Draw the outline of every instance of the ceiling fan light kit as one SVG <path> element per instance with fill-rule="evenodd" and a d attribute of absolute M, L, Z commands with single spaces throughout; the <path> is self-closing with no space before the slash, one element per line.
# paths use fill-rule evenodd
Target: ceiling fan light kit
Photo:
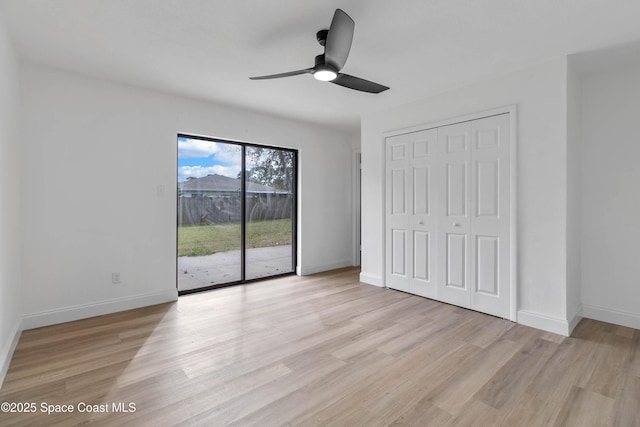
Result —
<path fill-rule="evenodd" d="M 312 74 L 317 80 L 326 81 L 351 89 L 376 94 L 389 89 L 389 87 L 340 72 L 344 66 L 350 51 L 354 32 L 355 24 L 352 18 L 340 9 L 336 9 L 329 30 L 319 30 L 316 35 L 318 42 L 325 49 L 324 53 L 315 57 L 315 65 L 311 68 L 264 76 L 250 77 L 251 80 L 261 80 L 281 78 L 304 74 Z"/>
<path fill-rule="evenodd" d="M 314 78 L 320 81 L 332 81 L 336 79 L 337 77 L 337 73 L 329 69 L 319 69 L 314 72 Z"/>
<path fill-rule="evenodd" d="M 315 65 L 313 73 L 314 78 L 321 81 L 332 81 L 337 78 L 338 72 L 330 65 L 326 63 L 325 59 L 325 55 L 318 55 L 315 59 Z"/>

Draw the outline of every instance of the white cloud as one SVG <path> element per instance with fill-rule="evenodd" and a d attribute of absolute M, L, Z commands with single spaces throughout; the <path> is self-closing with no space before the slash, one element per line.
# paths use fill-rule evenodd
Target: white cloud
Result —
<path fill-rule="evenodd" d="M 215 160 L 222 163 L 241 164 L 241 147 L 234 145 L 227 145 L 221 144 L 217 146 L 219 150 L 215 156 Z"/>
<path fill-rule="evenodd" d="M 212 141 L 196 139 L 178 139 L 178 157 L 182 159 L 191 158 L 201 158 L 208 157 L 218 152 L 220 148 L 216 142 Z"/>

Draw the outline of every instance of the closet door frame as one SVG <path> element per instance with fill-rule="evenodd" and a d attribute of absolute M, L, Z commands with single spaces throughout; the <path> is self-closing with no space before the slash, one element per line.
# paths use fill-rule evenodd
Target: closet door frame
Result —
<path fill-rule="evenodd" d="M 509 320 L 517 322 L 517 311 L 518 291 L 517 280 L 518 276 L 517 253 L 517 198 L 516 194 L 517 184 L 517 141 L 516 136 L 517 106 L 514 104 L 505 106 L 459 116 L 443 120 L 436 121 L 383 133 L 382 139 L 385 155 L 384 159 L 386 165 L 386 138 L 426 130 L 503 114 L 509 114 L 509 129 L 510 147 L 509 160 L 510 164 L 509 175 L 509 208 L 510 212 L 509 235 L 510 248 L 509 261 L 510 265 L 509 284 L 510 293 L 509 310 Z M 387 225 L 386 221 L 387 205 L 386 197 L 384 197 L 382 211 L 384 220 L 383 247 L 383 252 L 387 257 Z M 386 260 L 383 266 L 383 277 L 386 288 L 387 268 Z M 386 173 L 382 175 L 384 180 L 383 189 L 387 188 Z"/>

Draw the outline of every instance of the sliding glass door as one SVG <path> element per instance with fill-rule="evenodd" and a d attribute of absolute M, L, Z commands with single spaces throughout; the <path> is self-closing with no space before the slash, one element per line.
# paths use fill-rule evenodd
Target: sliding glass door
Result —
<path fill-rule="evenodd" d="M 295 267 L 296 151 L 292 150 L 183 135 L 178 135 L 178 208 L 177 241 L 178 290 L 183 293 L 229 285 L 293 272 Z"/>
<path fill-rule="evenodd" d="M 246 181 L 245 185 L 246 227 L 246 280 L 276 275 L 293 271 L 293 222 L 295 178 L 294 167 L 294 152 L 280 149 L 252 146 L 247 146 L 245 153 Z"/>

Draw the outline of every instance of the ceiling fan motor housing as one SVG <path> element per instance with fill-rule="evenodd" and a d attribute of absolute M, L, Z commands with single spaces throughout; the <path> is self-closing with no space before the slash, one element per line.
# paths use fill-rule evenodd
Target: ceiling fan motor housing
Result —
<path fill-rule="evenodd" d="M 323 30 L 319 30 L 316 35 L 317 40 L 320 45 L 324 47 L 326 43 L 326 41 L 328 34 L 329 30 L 325 29 Z"/>
<path fill-rule="evenodd" d="M 315 57 L 315 65 L 314 69 L 317 70 L 330 70 L 337 73 L 339 70 L 335 69 L 332 65 L 325 62 L 325 56 L 324 54 L 320 54 Z"/>

